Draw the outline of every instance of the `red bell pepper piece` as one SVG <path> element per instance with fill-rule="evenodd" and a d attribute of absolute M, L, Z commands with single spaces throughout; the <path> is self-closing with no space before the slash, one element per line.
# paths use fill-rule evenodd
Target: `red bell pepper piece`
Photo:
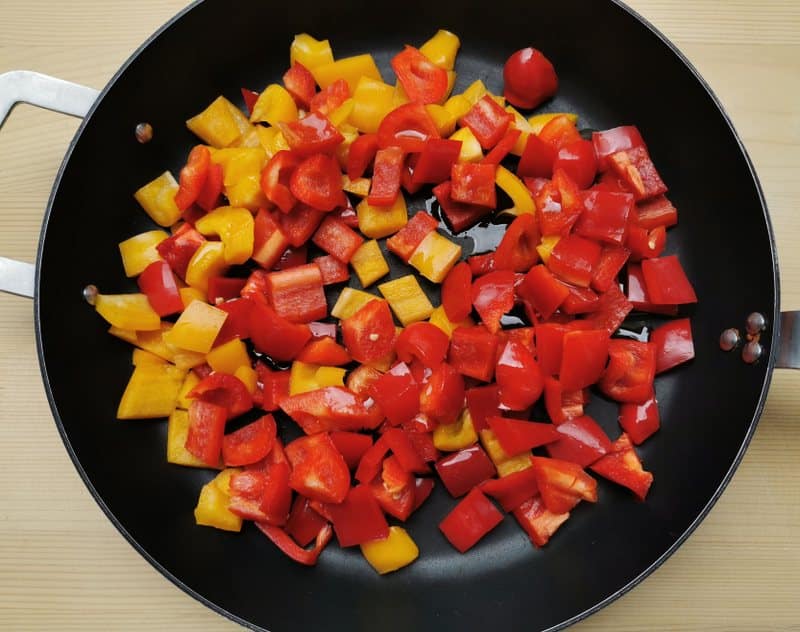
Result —
<path fill-rule="evenodd" d="M 465 393 L 467 406 L 472 420 L 474 429 L 478 432 L 489 428 L 488 423 L 489 417 L 501 414 L 499 394 L 499 387 L 495 384 L 467 389 Z"/>
<path fill-rule="evenodd" d="M 462 553 L 468 550 L 503 520 L 503 515 L 483 494 L 479 489 L 475 488 L 451 511 L 439 525 L 440 529 L 451 544 Z"/>
<path fill-rule="evenodd" d="M 621 151 L 625 151 L 639 147 L 646 147 L 644 142 L 638 130 L 635 126 L 623 126 L 599 132 L 592 133 L 592 141 L 598 161 L 598 168 L 602 171 L 607 171 L 610 167 L 608 159 L 611 155 Z"/>
<path fill-rule="evenodd" d="M 369 390 L 372 384 L 383 374 L 379 371 L 371 366 L 362 364 L 358 366 L 349 373 L 346 382 L 347 388 L 358 395 L 364 397 L 370 397 Z"/>
<path fill-rule="evenodd" d="M 666 244 L 666 230 L 663 226 L 659 226 L 650 230 L 645 229 L 630 220 L 625 241 L 625 246 L 631 250 L 630 261 L 637 261 L 659 257 L 664 251 Z"/>
<path fill-rule="evenodd" d="M 364 240 L 361 236 L 339 219 L 328 216 L 322 223 L 314 235 L 312 240 L 315 245 L 345 264 L 349 262 L 356 250 L 363 244 Z"/>
<path fill-rule="evenodd" d="M 185 279 L 186 273 L 190 260 L 198 249 L 206 240 L 202 235 L 186 223 L 170 237 L 157 244 L 156 249 L 160 256 L 169 264 L 172 269 L 181 279 Z"/>
<path fill-rule="evenodd" d="M 656 362 L 656 349 L 654 344 L 625 339 L 611 339 L 609 343 L 609 363 L 603 375 L 597 385 L 605 395 L 619 402 L 636 403 L 643 403 L 652 396 Z"/>
<path fill-rule="evenodd" d="M 459 121 L 459 125 L 468 127 L 473 133 L 483 149 L 491 149 L 503 138 L 513 118 L 511 114 L 507 112 L 489 95 L 485 95 L 472 106 L 472 107 Z"/>
<path fill-rule="evenodd" d="M 221 303 L 215 306 L 229 313 L 214 342 L 215 346 L 222 344 L 236 338 L 245 339 L 250 337 L 249 325 L 250 317 L 250 310 L 252 306 L 251 300 L 246 298 L 238 298 Z"/>
<path fill-rule="evenodd" d="M 259 93 L 245 88 L 241 88 L 240 91 L 242 95 L 248 115 L 252 114 L 253 108 L 257 101 L 259 96 Z"/>
<path fill-rule="evenodd" d="M 268 274 L 266 271 L 257 269 L 251 272 L 240 292 L 240 297 L 250 300 L 254 300 L 264 302 L 267 298 L 267 280 Z"/>
<path fill-rule="evenodd" d="M 250 313 L 250 338 L 257 350 L 279 361 L 290 361 L 299 353 L 312 336 L 307 325 L 300 323 L 294 323 L 282 317 L 271 307 L 262 301 L 253 301 Z"/>
<path fill-rule="evenodd" d="M 448 81 L 447 72 L 443 69 L 438 67 L 416 48 L 406 45 L 404 50 L 394 56 L 391 61 L 391 66 L 410 101 L 423 104 L 438 103 L 442 101 L 447 93 Z"/>
<path fill-rule="evenodd" d="M 581 189 L 587 189 L 593 182 L 597 172 L 597 162 L 593 145 L 590 141 L 581 139 L 563 145 L 559 148 L 553 163 L 553 169 L 562 169 L 576 184 Z"/>
<path fill-rule="evenodd" d="M 388 525 L 379 505 L 373 494 L 369 485 L 362 484 L 350 489 L 344 501 L 340 504 L 326 504 L 325 509 L 330 513 L 337 538 L 341 547 L 354 546 L 370 540 L 387 538 L 389 533 Z"/>
<path fill-rule="evenodd" d="M 228 418 L 233 418 L 250 410 L 253 406 L 252 397 L 243 383 L 234 376 L 222 373 L 214 372 L 199 381 L 188 395 L 189 398 L 195 398 L 224 407 L 228 412 Z"/>
<path fill-rule="evenodd" d="M 650 336 L 650 341 L 656 348 L 656 374 L 661 373 L 690 360 L 695 356 L 690 320 L 686 318 L 668 322 L 655 329 Z"/>
<path fill-rule="evenodd" d="M 583 198 L 584 210 L 574 228 L 576 234 L 588 238 L 619 245 L 624 244 L 628 223 L 628 218 L 633 208 L 633 198 L 630 194 L 601 191 L 594 190 L 586 193 Z"/>
<path fill-rule="evenodd" d="M 315 565 L 320 554 L 332 537 L 333 531 L 330 526 L 326 524 L 319 532 L 316 537 L 315 544 L 312 549 L 305 549 L 299 546 L 284 529 L 266 523 L 256 522 L 256 526 L 285 554 L 294 561 L 304 565 L 311 566 Z"/>
<path fill-rule="evenodd" d="M 409 436 L 412 434 L 421 434 L 419 433 L 409 433 L 399 428 L 390 428 L 382 435 L 382 439 L 395 456 L 399 464 L 407 471 L 412 473 L 423 474 L 429 473 L 430 469 L 426 464 L 425 460 L 416 449 Z"/>
<path fill-rule="evenodd" d="M 604 370 L 608 357 L 610 341 L 607 332 L 599 330 L 586 330 L 582 331 L 569 331 L 563 335 L 561 367 L 559 373 L 562 388 L 569 390 L 578 390 L 589 386 L 598 381 Z"/>
<path fill-rule="evenodd" d="M 490 252 L 479 255 L 473 255 L 469 257 L 466 262 L 469 266 L 473 276 L 480 276 L 488 273 L 494 270 L 494 252 Z"/>
<path fill-rule="evenodd" d="M 515 145 L 521 134 L 521 131 L 515 128 L 509 128 L 503 137 L 484 157 L 480 162 L 487 164 L 499 165 L 511 151 Z"/>
<path fill-rule="evenodd" d="M 436 197 L 447 222 L 454 233 L 460 232 L 469 228 L 491 212 L 489 207 L 455 201 L 451 196 L 452 186 L 451 181 L 447 180 L 433 188 L 433 192 Z"/>
<path fill-rule="evenodd" d="M 434 368 L 427 383 L 422 390 L 420 397 L 420 411 L 432 419 L 443 424 L 454 423 L 463 409 L 465 393 L 463 377 L 449 364 L 443 361 L 438 367 Z"/>
<path fill-rule="evenodd" d="M 296 422 L 308 434 L 312 434 L 337 430 L 346 430 L 351 431 L 376 428 L 384 418 L 381 410 L 374 403 L 359 396 L 346 388 L 338 387 L 326 387 L 321 389 L 287 397 L 280 402 L 280 408 Z"/>
<path fill-rule="evenodd" d="M 314 259 L 313 264 L 317 266 L 320 270 L 322 277 L 323 286 L 341 283 L 348 281 L 350 277 L 349 269 L 347 265 L 331 255 L 325 255 Z"/>
<path fill-rule="evenodd" d="M 581 140 L 581 136 L 575 125 L 569 117 L 565 115 L 560 115 L 549 121 L 539 133 L 539 138 L 546 143 L 550 145 L 557 151 L 562 147 Z"/>
<path fill-rule="evenodd" d="M 582 314 L 595 311 L 596 307 L 599 302 L 599 297 L 592 289 L 565 284 L 569 292 L 561 306 L 561 311 L 565 314 L 571 315 Z"/>
<path fill-rule="evenodd" d="M 537 207 L 537 214 L 540 229 L 543 235 L 567 235 L 583 211 L 583 198 L 577 186 L 563 170 L 558 169 L 554 173 L 552 182 L 543 184 L 534 197 Z"/>
<path fill-rule="evenodd" d="M 546 409 L 553 424 L 559 425 L 571 419 L 584 416 L 584 406 L 588 401 L 588 392 L 583 389 L 565 391 L 562 387 L 560 381 L 552 376 L 547 376 L 544 382 L 544 393 Z"/>
<path fill-rule="evenodd" d="M 660 416 L 656 398 L 653 396 L 643 403 L 638 404 L 634 403 L 624 403 L 620 405 L 620 413 L 619 418 L 620 424 L 624 431 L 628 434 L 635 444 L 639 445 L 657 431 L 660 427 Z"/>
<path fill-rule="evenodd" d="M 398 146 L 391 146 L 376 150 L 371 185 L 367 200 L 370 205 L 379 206 L 391 206 L 395 201 L 400 191 L 401 177 L 404 168 L 403 157 L 403 150 Z"/>
<path fill-rule="evenodd" d="M 369 363 L 385 357 L 393 348 L 395 337 L 394 321 L 388 303 L 382 300 L 374 300 L 367 303 L 351 316 L 342 320 L 341 324 L 343 341 L 345 346 L 355 360 L 362 363 Z"/>
<path fill-rule="evenodd" d="M 516 288 L 516 294 L 539 313 L 543 319 L 548 319 L 561 305 L 569 294 L 568 288 L 556 279 L 545 265 L 536 265 L 528 271 L 523 280 Z"/>
<path fill-rule="evenodd" d="M 402 521 L 406 520 L 414 509 L 416 479 L 406 470 L 400 464 L 396 456 L 390 456 L 383 461 L 381 476 L 370 483 L 370 488 L 375 498 L 383 511 Z"/>
<path fill-rule="evenodd" d="M 527 140 L 517 168 L 517 174 L 522 177 L 547 178 L 552 177 L 555 158 L 557 153 L 554 147 L 540 138 L 536 134 L 530 133 Z"/>
<path fill-rule="evenodd" d="M 435 485 L 433 478 L 415 478 L 414 501 L 412 508 L 412 513 L 418 509 L 427 499 L 430 495 Z"/>
<path fill-rule="evenodd" d="M 329 503 L 342 503 L 349 492 L 350 474 L 346 462 L 327 433 L 320 433 L 310 436 L 300 437 L 287 445 L 284 449 L 292 467 L 289 483 L 290 487 L 299 493 L 311 499 Z"/>
<path fill-rule="evenodd" d="M 535 332 L 537 359 L 538 363 L 543 374 L 547 376 L 552 376 L 560 373 L 562 361 L 563 339 L 568 329 L 563 325 L 556 323 L 545 323 L 539 324 L 535 327 Z"/>
<path fill-rule="evenodd" d="M 549 510 L 555 513 L 565 513 L 569 511 L 581 500 L 592 502 L 597 502 L 597 482 L 578 465 L 571 462 L 542 457 L 531 457 L 532 466 L 536 475 L 537 483 L 545 505 Z"/>
<path fill-rule="evenodd" d="M 355 479 L 361 483 L 368 483 L 372 481 L 377 477 L 381 470 L 382 464 L 389 451 L 389 446 L 382 436 L 375 441 L 370 448 L 365 451 L 360 460 L 354 475 Z"/>
<path fill-rule="evenodd" d="M 657 171 L 645 147 L 641 146 L 627 150 L 619 151 L 607 157 L 612 168 L 625 183 L 634 195 L 637 201 L 648 199 L 665 193 L 667 188 Z"/>
<path fill-rule="evenodd" d="M 412 184 L 432 183 L 437 184 L 445 181 L 450 178 L 452 166 L 457 162 L 461 148 L 462 142 L 447 139 L 431 138 L 426 143 L 416 162 L 411 179 Z"/>
<path fill-rule="evenodd" d="M 656 305 L 697 303 L 697 296 L 676 255 L 671 255 L 655 259 L 649 259 L 642 262 L 642 270 L 651 301 Z"/>
<path fill-rule="evenodd" d="M 496 472 L 495 467 L 483 449 L 478 445 L 474 445 L 448 455 L 436 462 L 435 467 L 445 487 L 452 496 L 456 498 L 462 496 L 483 482 L 495 476 Z"/>
<path fill-rule="evenodd" d="M 494 374 L 499 341 L 497 336 L 482 326 L 473 327 L 459 327 L 452 334 L 448 359 L 450 363 L 460 374 L 486 382 L 491 381 Z"/>
<path fill-rule="evenodd" d="M 211 163 L 208 168 L 206 179 L 201 190 L 196 199 L 196 204 L 205 211 L 209 211 L 217 207 L 223 188 L 223 170 L 221 165 L 217 164 Z"/>
<path fill-rule="evenodd" d="M 569 517 L 569 512 L 556 514 L 547 509 L 540 495 L 536 495 L 523 503 L 512 512 L 519 525 L 524 529 L 535 546 L 542 547 L 547 544 L 550 538 Z"/>
<path fill-rule="evenodd" d="M 369 388 L 369 392 L 384 413 L 390 424 L 398 425 L 410 420 L 420 411 L 419 399 L 420 395 L 420 386 L 405 363 L 401 362 L 392 367 L 390 371 L 380 376 Z"/>
<path fill-rule="evenodd" d="M 179 187 L 174 200 L 176 205 L 181 211 L 185 211 L 195 202 L 202 191 L 206 180 L 211 162 L 209 148 L 203 145 L 197 145 L 191 151 L 188 157 L 187 163 L 181 170 L 179 176 Z"/>
<path fill-rule="evenodd" d="M 426 322 L 416 322 L 403 329 L 395 342 L 395 350 L 400 361 L 409 363 L 416 359 L 420 361 L 424 366 L 431 368 L 439 365 L 446 357 L 449 344 L 449 340 L 446 334 L 436 326 Z"/>
<path fill-rule="evenodd" d="M 331 157 L 321 154 L 313 154 L 298 165 L 293 172 L 290 179 L 290 191 L 296 199 L 320 211 L 328 212 L 345 203 L 345 196 L 342 188 L 341 173 L 337 162 Z"/>
<path fill-rule="evenodd" d="M 228 467 L 233 467 L 253 464 L 265 458 L 271 450 L 275 442 L 277 430 L 277 426 L 272 415 L 268 414 L 230 434 L 224 436 L 222 446 L 222 455 L 224 464 Z"/>
<path fill-rule="evenodd" d="M 498 479 L 492 479 L 485 481 L 479 485 L 481 491 L 497 500 L 506 512 L 511 512 L 533 496 L 538 494 L 538 487 L 534 470 L 530 467 L 523 470 L 512 473 Z"/>
<path fill-rule="evenodd" d="M 497 334 L 500 340 L 498 351 L 501 352 L 508 341 L 513 341 L 522 345 L 535 355 L 536 351 L 535 342 L 535 331 L 533 327 L 517 327 L 512 329 L 500 330 Z M 498 352 L 497 360 L 500 356 Z"/>
<path fill-rule="evenodd" d="M 314 263 L 303 265 L 280 271 L 269 273 L 266 279 L 266 294 L 270 303 L 278 315 L 293 323 L 305 323 L 327 317 L 327 303 L 325 297 L 322 276 L 319 268 Z"/>
<path fill-rule="evenodd" d="M 516 218 L 507 228 L 503 237 L 494 254 L 494 270 L 511 270 L 515 272 L 526 272 L 539 261 L 539 257 L 536 247 L 541 242 L 541 237 L 536 219 L 533 214 L 525 214 Z"/>
<path fill-rule="evenodd" d="M 347 165 L 347 175 L 352 180 L 362 177 L 367 172 L 375 157 L 379 147 L 378 138 L 377 134 L 371 133 L 359 135 L 351 145 L 348 152 Z"/>
<path fill-rule="evenodd" d="M 467 318 L 472 310 L 471 293 L 472 273 L 469 266 L 466 262 L 460 262 L 448 273 L 443 282 L 441 290 L 442 305 L 448 318 L 452 322 L 460 322 Z"/>
<path fill-rule="evenodd" d="M 373 444 L 372 438 L 368 435 L 355 432 L 345 431 L 335 431 L 330 433 L 330 437 L 337 449 L 342 455 L 350 470 L 355 470 L 364 454 Z"/>
<path fill-rule="evenodd" d="M 407 263 L 411 256 L 426 236 L 438 228 L 438 221 L 429 214 L 423 211 L 420 211 L 411 216 L 407 224 L 394 235 L 387 239 L 386 244 L 388 250 L 394 253 L 403 261 Z"/>
<path fill-rule="evenodd" d="M 308 325 L 314 338 L 317 339 L 326 337 L 333 338 L 335 341 L 337 334 L 337 327 L 335 323 L 319 322 L 310 322 Z"/>
<path fill-rule="evenodd" d="M 667 198 L 664 194 L 648 200 L 638 203 L 636 207 L 636 222 L 642 229 L 651 230 L 658 227 L 667 228 L 677 224 L 678 219 L 677 210 Z"/>
<path fill-rule="evenodd" d="M 278 526 L 286 524 L 291 503 L 292 491 L 288 484 L 290 471 L 288 463 L 265 460 L 232 475 L 230 482 L 230 499 L 228 507 L 230 511 L 243 518 Z"/>
<path fill-rule="evenodd" d="M 595 269 L 591 282 L 591 287 L 598 292 L 606 292 L 616 280 L 622 268 L 628 260 L 631 251 L 624 247 L 609 245 L 605 245 L 602 249 L 600 259 Z"/>
<path fill-rule="evenodd" d="M 549 270 L 565 281 L 574 285 L 585 287 L 590 285 L 594 272 L 599 262 L 602 250 L 600 245 L 594 241 L 589 240 L 577 235 L 572 234 L 561 238 L 553 249 L 547 264 Z"/>
<path fill-rule="evenodd" d="M 319 154 L 331 155 L 345 138 L 325 115 L 318 112 L 311 112 L 302 118 L 296 121 L 278 123 L 280 128 L 291 150 L 301 157 L 309 157 Z"/>
<path fill-rule="evenodd" d="M 672 315 L 677 314 L 678 309 L 678 305 L 656 305 L 651 302 L 649 294 L 642 271 L 641 264 L 632 262 L 627 264 L 627 296 L 634 309 L 645 312 Z"/>
<path fill-rule="evenodd" d="M 284 213 L 289 213 L 296 204 L 296 199 L 289 188 L 291 175 L 302 160 L 298 154 L 290 151 L 282 150 L 272 156 L 262 171 L 260 183 L 261 188 L 267 199 L 274 204 Z"/>
<path fill-rule="evenodd" d="M 301 546 L 307 546 L 327 524 L 326 520 L 311 508 L 310 501 L 305 497 L 297 495 L 293 503 L 285 528 L 286 532 Z"/>
<path fill-rule="evenodd" d="M 316 84 L 312 74 L 305 66 L 298 62 L 294 62 L 290 68 L 284 74 L 282 78 L 285 87 L 292 97 L 299 108 L 306 110 L 310 110 L 310 104 L 316 92 Z"/>
<path fill-rule="evenodd" d="M 489 331 L 495 334 L 500 328 L 500 321 L 503 315 L 511 311 L 514 305 L 514 296 L 515 274 L 510 270 L 501 270 L 488 273 L 474 280 L 471 287 L 473 305 Z"/>
<path fill-rule="evenodd" d="M 575 463 L 585 468 L 611 451 L 611 441 L 595 420 L 588 416 L 582 416 L 567 420 L 557 426 L 557 434 L 561 436 L 555 442 L 547 444 L 547 453 L 553 458 Z"/>
<path fill-rule="evenodd" d="M 643 469 L 642 464 L 632 445 L 629 437 L 624 432 L 614 443 L 610 452 L 591 466 L 591 470 L 610 480 L 630 489 L 640 500 L 644 500 L 653 481 L 653 475 Z"/>
<path fill-rule="evenodd" d="M 262 400 L 260 406 L 263 410 L 272 412 L 280 409 L 280 402 L 284 399 L 289 397 L 289 389 L 290 373 L 288 370 L 280 371 L 272 371 L 259 361 L 256 365 Z"/>
<path fill-rule="evenodd" d="M 617 330 L 621 325 L 633 307 L 615 283 L 608 290 L 600 295 L 595 311 L 580 321 L 576 321 L 585 328 L 598 329 L 605 331 L 609 335 Z"/>
<path fill-rule="evenodd" d="M 283 253 L 273 269 L 275 271 L 287 270 L 301 266 L 306 264 L 308 260 L 308 250 L 307 243 L 299 247 L 288 247 Z M 280 216 L 284 218 L 289 216 Z"/>
<path fill-rule="evenodd" d="M 403 424 L 403 429 L 418 455 L 419 455 L 425 463 L 434 462 L 441 457 L 441 453 L 434 445 L 432 437 L 432 432 L 434 428 L 434 422 L 424 415 L 418 415 L 410 422 Z M 423 430 L 422 428 L 428 426 Z"/>
<path fill-rule="evenodd" d="M 343 79 L 338 79 L 330 85 L 313 96 L 310 103 L 310 110 L 326 117 L 338 108 L 351 96 L 348 83 Z"/>
<path fill-rule="evenodd" d="M 495 179 L 496 166 L 491 164 L 469 163 L 455 163 L 451 169 L 451 186 L 450 197 L 453 201 L 486 207 L 490 209 L 496 208 L 497 202 L 496 198 Z"/>
<path fill-rule="evenodd" d="M 189 427 L 185 447 L 190 453 L 210 466 L 215 467 L 219 464 L 223 440 L 225 424 L 228 418 L 228 409 L 215 403 L 200 399 L 196 399 L 190 403 L 188 414 L 189 420 Z"/>
<path fill-rule="evenodd" d="M 220 276 L 214 276 L 208 279 L 208 285 L 207 296 L 209 303 L 216 305 L 223 301 L 238 298 L 248 279 L 243 278 L 236 278 Z"/>
<path fill-rule="evenodd" d="M 137 279 L 137 283 L 142 293 L 146 295 L 150 305 L 159 316 L 166 316 L 183 311 L 184 307 L 173 271 L 167 261 L 154 261 L 146 267 Z"/>
<path fill-rule="evenodd" d="M 331 337 L 313 338 L 296 357 L 296 360 L 308 363 L 329 366 L 342 366 L 350 363 L 352 359 L 349 353 Z"/>
<path fill-rule="evenodd" d="M 417 153 L 423 151 L 426 141 L 430 138 L 440 138 L 437 127 L 422 103 L 408 103 L 395 108 L 384 117 L 379 126 L 377 133 L 380 147 L 398 146 L 406 153 Z"/>
<path fill-rule="evenodd" d="M 488 418 L 489 427 L 493 431 L 505 452 L 510 455 L 515 455 L 539 446 L 550 444 L 560 439 L 559 432 L 554 425 L 550 424 L 492 416 Z"/>
<path fill-rule="evenodd" d="M 289 240 L 274 217 L 264 209 L 259 209 L 254 219 L 254 245 L 252 257 L 262 268 L 269 270 L 278 262 L 284 252 L 289 246 Z"/>
<path fill-rule="evenodd" d="M 509 340 L 500 355 L 496 369 L 496 380 L 499 387 L 499 395 L 501 404 L 509 410 L 524 410 L 537 401 L 543 392 L 544 385 L 542 373 L 531 352 L 528 348 L 516 341 Z"/>

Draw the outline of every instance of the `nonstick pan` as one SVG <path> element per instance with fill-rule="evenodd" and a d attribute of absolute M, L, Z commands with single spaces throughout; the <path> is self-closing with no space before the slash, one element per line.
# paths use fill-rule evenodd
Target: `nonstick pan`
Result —
<path fill-rule="evenodd" d="M 243 624 L 273 630 L 337 628 L 352 630 L 481 629 L 491 626 L 531 630 L 559 627 L 589 614 L 640 581 L 674 551 L 716 500 L 738 463 L 756 425 L 777 357 L 780 319 L 776 252 L 764 201 L 751 166 L 726 116 L 695 72 L 665 40 L 625 8 L 611 2 L 516 3 L 504 0 L 493 3 L 407 2 L 391 18 L 377 15 L 372 5 L 350 2 L 291 12 L 267 2 L 232 4 L 209 0 L 182 13 L 141 48 L 99 96 L 61 84 L 49 105 L 61 110 L 66 95 L 75 114 L 94 102 L 65 159 L 46 212 L 34 279 L 25 287 L 24 267 L 14 270 L 15 292 L 35 292 L 36 327 L 42 371 L 52 409 L 70 455 L 90 490 L 117 527 L 150 562 L 193 596 Z M 373 51 L 385 72 L 391 54 L 407 42 L 419 43 L 437 28 L 448 28 L 462 37 L 457 90 L 479 77 L 498 92 L 501 66 L 509 52 L 531 43 L 549 54 L 562 80 L 558 97 L 545 109 L 578 112 L 583 128 L 601 129 L 624 123 L 638 124 L 681 213 L 681 224 L 671 232 L 668 251 L 678 253 L 701 299 L 691 312 L 697 355 L 693 363 L 658 379 L 657 387 L 665 426 L 639 453 L 657 479 L 647 503 L 634 503 L 625 491 L 602 483 L 597 506 L 581 506 L 546 548 L 536 551 L 510 519 L 465 557 L 453 551 L 434 527 L 452 503 L 441 490 L 409 523 L 424 555 L 412 567 L 379 579 L 356 552 L 329 547 L 314 570 L 293 565 L 253 528 L 236 536 L 194 526 L 191 510 L 208 473 L 169 466 L 163 458 L 165 423 L 115 423 L 116 403 L 130 371 L 128 348 L 104 333 L 105 327 L 81 298 L 82 287 L 92 282 L 106 292 L 132 290 L 120 276 L 116 243 L 151 226 L 130 194 L 167 167 L 176 172 L 194 140 L 182 123 L 221 93 L 237 101 L 241 85 L 258 89 L 282 75 L 292 34 L 306 30 L 331 39 L 338 56 Z M 751 365 L 742 361 L 740 350 L 722 353 L 717 342 L 724 328 L 740 327 L 752 311 L 765 315 L 761 358 Z M 23 100 L 45 101 L 52 82 L 17 74 L 4 80 L 29 89 Z M 590 412 L 615 437 L 615 412 L 596 397 Z M 142 146 L 132 131 L 143 120 L 154 126 L 154 140 Z M 720 238 L 720 226 L 733 216 L 739 227 Z M 416 198 L 409 207 L 424 208 L 425 199 Z"/>

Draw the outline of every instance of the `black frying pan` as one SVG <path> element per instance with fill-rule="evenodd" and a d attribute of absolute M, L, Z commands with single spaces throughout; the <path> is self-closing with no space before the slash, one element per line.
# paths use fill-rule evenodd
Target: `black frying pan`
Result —
<path fill-rule="evenodd" d="M 761 413 L 776 355 L 779 315 L 777 258 L 763 196 L 742 145 L 710 90 L 677 51 L 639 17 L 613 2 L 407 1 L 379 15 L 375 4 L 351 0 L 285 9 L 278 3 L 205 1 L 182 13 L 146 43 L 111 81 L 75 137 L 55 184 L 43 225 L 36 275 L 36 333 L 44 381 L 56 421 L 75 465 L 99 504 L 127 539 L 163 574 L 197 599 L 246 626 L 271 629 L 425 630 L 556 629 L 589 615 L 641 581 L 677 548 L 709 510 L 739 463 Z M 133 200 L 132 192 L 169 166 L 175 174 L 195 140 L 182 123 L 221 93 L 238 102 L 241 85 L 257 89 L 279 78 L 287 63 L 287 47 L 294 33 L 308 31 L 331 39 L 338 56 L 372 51 L 387 77 L 389 57 L 405 43 L 421 43 L 439 27 L 455 31 L 462 39 L 456 91 L 480 77 L 492 91 L 501 91 L 500 67 L 509 53 L 528 44 L 544 50 L 557 67 L 562 86 L 548 110 L 578 112 L 583 128 L 602 129 L 631 122 L 639 126 L 680 213 L 680 225 L 670 233 L 668 252 L 679 254 L 701 300 L 691 314 L 697 358 L 689 365 L 658 378 L 663 427 L 639 452 L 656 481 L 646 503 L 635 503 L 626 490 L 601 482 L 599 504 L 582 504 L 545 549 L 536 550 L 510 518 L 467 555 L 457 554 L 435 528 L 453 502 L 440 487 L 408 525 L 423 554 L 409 569 L 378 578 L 356 551 L 329 546 L 313 570 L 293 564 L 253 527 L 237 535 L 194 526 L 192 511 L 199 490 L 212 474 L 166 464 L 163 452 L 167 426 L 161 422 L 115 422 L 116 404 L 130 372 L 129 348 L 104 333 L 105 326 L 81 298 L 82 287 L 93 282 L 106 293 L 134 289 L 122 277 L 116 243 L 152 226 Z M 722 329 L 741 325 L 754 310 L 765 314 L 768 325 L 760 340 L 766 352 L 757 364 L 745 364 L 738 351 L 726 355 L 717 346 Z M 595 396 L 588 410 L 613 437 L 617 436 L 616 407 Z M 151 143 L 138 144 L 132 130 L 143 120 L 156 130 Z M 425 208 L 424 195 L 411 200 L 411 210 Z"/>

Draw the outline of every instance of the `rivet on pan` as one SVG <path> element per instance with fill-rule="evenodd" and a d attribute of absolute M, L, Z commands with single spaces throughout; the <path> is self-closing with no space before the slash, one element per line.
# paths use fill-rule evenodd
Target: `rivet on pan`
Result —
<path fill-rule="evenodd" d="M 754 312 L 747 317 L 746 326 L 747 333 L 753 335 L 757 334 L 765 330 L 766 326 L 766 319 L 762 313 Z"/>
<path fill-rule="evenodd" d="M 143 122 L 136 125 L 135 131 L 135 135 L 138 142 L 144 144 L 149 142 L 152 140 L 153 132 L 153 128 L 149 123 Z"/>
<path fill-rule="evenodd" d="M 722 350 L 727 351 L 733 350 L 740 343 L 740 336 L 739 331 L 735 328 L 728 328 L 722 332 L 719 343 Z"/>
<path fill-rule="evenodd" d="M 98 290 L 95 285 L 89 284 L 82 290 L 82 294 L 85 301 L 92 306 L 95 305 L 96 298 L 98 294 Z"/>
<path fill-rule="evenodd" d="M 755 363 L 760 358 L 763 353 L 763 347 L 758 341 L 750 341 L 743 347 L 742 354 L 742 358 L 746 363 L 751 364 Z"/>

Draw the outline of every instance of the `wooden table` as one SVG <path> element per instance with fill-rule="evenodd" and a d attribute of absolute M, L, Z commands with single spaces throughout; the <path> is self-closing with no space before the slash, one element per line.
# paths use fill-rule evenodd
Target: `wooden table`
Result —
<path fill-rule="evenodd" d="M 185 595 L 159 574 L 129 546 L 96 506 L 67 457 L 47 405 L 37 365 L 30 300 L 0 295 L 0 593 L 0 629 L 138 630 L 145 628 L 179 630 L 231 630 L 237 627 Z M 641 586 L 577 627 L 582 630 L 800 630 L 800 467 L 800 374 L 784 371 L 776 373 L 766 410 L 745 459 L 722 499 L 688 542 Z M 800 21 L 798 0 L 633 0 L 629 3 L 670 37 L 700 70 L 727 108 L 754 161 L 767 196 L 779 246 L 784 309 L 800 308 Z M 97 1 L 3 0 L 0 22 L 0 72 L 18 68 L 33 69 L 99 88 L 142 41 L 184 5 L 183 0 Z M 34 258 L 41 218 L 57 168 L 78 121 L 20 105 L 0 135 L 0 254 L 32 262 Z"/>

